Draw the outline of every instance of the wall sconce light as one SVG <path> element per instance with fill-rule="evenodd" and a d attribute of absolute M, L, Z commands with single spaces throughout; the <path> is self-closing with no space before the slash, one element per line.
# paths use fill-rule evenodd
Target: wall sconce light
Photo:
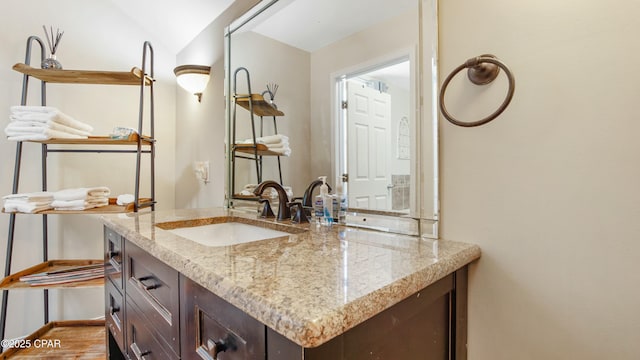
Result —
<path fill-rule="evenodd" d="M 182 65 L 174 68 L 174 73 L 176 76 L 178 84 L 184 89 L 197 96 L 199 102 L 201 101 L 202 93 L 205 89 L 208 83 L 210 76 L 210 66 L 196 65 Z"/>

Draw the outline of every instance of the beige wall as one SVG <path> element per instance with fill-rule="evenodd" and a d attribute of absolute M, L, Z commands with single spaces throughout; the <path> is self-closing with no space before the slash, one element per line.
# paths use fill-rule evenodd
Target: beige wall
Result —
<path fill-rule="evenodd" d="M 301 196 L 311 180 L 316 179 L 310 176 L 310 134 L 309 130 L 310 88 L 309 83 L 310 53 L 290 46 L 253 32 L 241 32 L 233 35 L 231 57 L 231 70 L 244 67 L 249 71 L 253 93 L 261 93 L 266 90 L 266 83 L 275 83 L 279 85 L 275 98 L 275 104 L 286 116 L 276 118 L 278 133 L 289 137 L 291 152 L 291 157 L 281 157 L 281 167 L 284 184 L 291 187 L 296 195 Z M 240 191 L 245 184 L 257 183 L 255 165 L 253 161 L 236 159 L 236 191 Z M 251 122 L 248 110 L 237 107 L 237 139 L 251 139 Z M 277 159 L 273 157 L 265 157 L 263 160 L 262 179 L 279 181 Z M 246 73 L 240 72 L 237 76 L 237 93 L 247 93 Z M 264 117 L 264 135 L 270 135 L 274 133 L 272 117 Z M 260 136 L 260 118 L 255 116 L 256 136 Z"/>
<path fill-rule="evenodd" d="M 205 29 L 177 55 L 177 63 L 182 64 L 188 63 L 210 65 L 212 75 L 207 88 L 203 94 L 202 102 L 198 103 L 194 96 L 181 89 L 177 89 L 176 106 L 176 161 L 175 166 L 176 180 L 175 195 L 177 208 L 189 208 L 223 206 L 224 197 L 226 165 L 224 144 L 225 138 L 224 52 L 224 29 L 232 21 L 256 4 L 260 0 L 237 0 Z M 193 170 L 193 162 L 197 160 L 209 160 L 211 169 L 210 182 L 206 184 L 196 179 Z"/>
<path fill-rule="evenodd" d="M 492 0 L 481 2 L 440 0 L 440 33 L 441 79 L 468 58 L 490 52 L 504 60 L 515 74 L 517 85 L 514 100 L 502 116 L 482 127 L 467 129 L 441 122 L 442 237 L 479 244 L 484 254 L 470 271 L 469 356 L 470 360 L 555 359 L 637 359 L 640 355 L 640 272 L 637 268 L 640 251 L 640 151 L 638 111 L 639 88 L 637 70 L 640 3 L 636 1 L 551 1 L 521 2 Z M 447 95 L 451 110 L 468 119 L 484 116 L 487 103 L 501 101 L 505 83 L 503 78 L 492 86 L 497 92 L 482 101 L 482 91 L 467 82 Z"/>
<path fill-rule="evenodd" d="M 44 38 L 43 23 L 65 31 L 59 47 L 58 58 L 66 69 L 113 70 L 125 71 L 140 64 L 143 41 L 150 40 L 154 46 L 156 83 L 155 88 L 157 153 L 156 190 L 159 208 L 174 208 L 174 147 L 175 81 L 171 71 L 175 65 L 175 55 L 165 48 L 160 40 L 134 24 L 127 15 L 108 2 L 83 2 L 63 0 L 55 2 L 35 1 L 6 2 L 0 13 L 0 107 L 2 130 L 7 123 L 9 106 L 20 104 L 22 76 L 10 68 L 14 63 L 24 62 L 26 38 L 32 34 Z M 138 91 L 133 87 L 50 84 L 47 104 L 94 126 L 96 135 L 106 135 L 117 125 L 137 127 Z M 133 192 L 135 156 L 130 154 L 49 154 L 49 190 L 69 187 L 107 185 L 116 194 Z M 103 247 L 101 222 L 96 218 L 85 216 L 70 215 L 66 216 L 50 216 L 50 258 L 102 258 Z M 51 291 L 51 319 L 93 318 L 104 314 L 103 288 L 59 291 Z M 42 325 L 42 293 L 38 291 L 12 291 L 9 300 L 9 312 L 6 337 L 26 335 Z M 41 262 L 41 216 L 27 216 L 17 218 L 13 271 Z M 24 144 L 20 192 L 40 191 L 40 145 Z M 0 141 L 0 152 L 3 156 L 0 166 L 0 196 L 11 193 L 14 158 L 16 143 L 7 141 L 3 135 Z M 0 215 L 0 261 L 4 264 L 9 215 Z M 31 80 L 29 104 L 39 105 L 39 81 Z M 40 55 L 39 51 L 34 51 L 34 59 Z M 143 177 L 146 189 L 148 177 Z"/>

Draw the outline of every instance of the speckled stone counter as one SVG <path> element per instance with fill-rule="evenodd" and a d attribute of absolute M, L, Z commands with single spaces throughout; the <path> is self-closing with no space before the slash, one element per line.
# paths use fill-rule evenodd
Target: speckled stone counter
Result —
<path fill-rule="evenodd" d="M 316 347 L 350 329 L 480 257 L 480 250 L 477 246 L 458 242 L 439 240 L 436 255 L 432 240 L 352 228 L 337 225 L 328 230 L 319 229 L 314 225 L 291 225 L 279 222 L 277 229 L 295 233 L 288 236 L 229 246 L 211 247 L 177 236 L 167 230 L 184 221 L 207 223 L 209 218 L 231 215 L 253 221 L 260 221 L 253 216 L 220 208 L 207 209 L 162 211 L 131 214 L 106 215 L 101 218 L 104 224 L 168 265 L 294 342 L 304 347 Z"/>

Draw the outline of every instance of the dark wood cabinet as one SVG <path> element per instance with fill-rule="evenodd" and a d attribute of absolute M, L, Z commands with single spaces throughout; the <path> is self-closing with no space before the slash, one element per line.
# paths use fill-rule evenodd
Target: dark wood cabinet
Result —
<path fill-rule="evenodd" d="M 181 280 L 182 322 L 182 359 L 194 360 L 211 359 L 243 359 L 250 360 L 265 359 L 266 354 L 265 341 L 265 326 L 261 323 L 184 276 Z"/>
<path fill-rule="evenodd" d="M 106 318 L 110 359 L 120 359 L 124 356 L 130 359 L 192 359 L 247 360 L 258 359 L 281 360 L 357 360 L 365 359 L 441 360 L 466 360 L 466 328 L 467 266 L 462 268 L 316 348 L 304 348 L 289 340 L 152 256 L 124 238 L 119 248 L 122 258 L 123 289 L 117 289 L 117 281 L 109 280 L 106 287 Z M 114 237 L 105 229 L 105 252 L 111 251 Z"/>

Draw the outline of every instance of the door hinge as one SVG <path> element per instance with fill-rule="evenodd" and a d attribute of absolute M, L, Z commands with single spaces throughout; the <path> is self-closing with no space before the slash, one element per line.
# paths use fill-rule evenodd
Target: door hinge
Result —
<path fill-rule="evenodd" d="M 343 173 L 345 174 L 342 174 L 342 182 L 344 183 L 348 182 L 349 177 L 347 173 Z"/>
<path fill-rule="evenodd" d="M 346 101 L 342 101 L 341 106 L 342 109 L 347 109 L 348 107 L 348 102 Z"/>

